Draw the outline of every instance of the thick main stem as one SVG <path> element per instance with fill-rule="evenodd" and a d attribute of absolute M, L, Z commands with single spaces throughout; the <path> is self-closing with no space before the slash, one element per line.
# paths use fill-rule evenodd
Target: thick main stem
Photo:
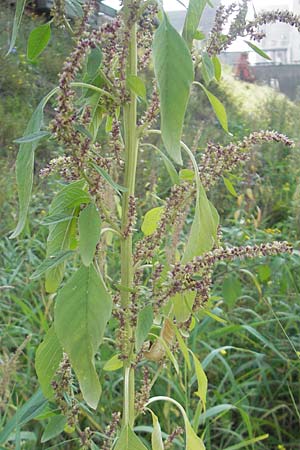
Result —
<path fill-rule="evenodd" d="M 122 231 L 126 231 L 129 221 L 129 201 L 131 196 L 134 196 L 137 161 L 138 143 L 136 132 L 137 112 L 137 104 L 135 95 L 132 91 L 130 101 L 124 108 L 125 159 L 125 177 L 124 184 L 127 190 L 123 196 L 122 211 Z M 129 345 L 132 335 L 132 331 L 129 320 L 130 293 L 133 283 L 133 266 L 132 243 L 132 237 L 131 233 L 125 233 L 125 237 L 121 241 L 121 282 L 122 286 L 121 297 L 121 306 L 125 312 L 126 322 L 126 333 Z M 123 424 L 133 426 L 134 422 L 134 405 L 135 401 L 134 382 L 134 371 L 130 366 L 130 354 L 128 360 L 124 365 L 124 389 Z M 128 60 L 127 75 L 137 75 L 137 53 L 136 30 L 136 25 L 134 24 L 130 31 L 129 51 Z"/>

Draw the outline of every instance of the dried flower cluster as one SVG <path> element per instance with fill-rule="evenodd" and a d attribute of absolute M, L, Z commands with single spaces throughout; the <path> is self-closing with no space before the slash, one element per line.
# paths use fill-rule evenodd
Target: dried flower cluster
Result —
<path fill-rule="evenodd" d="M 248 37 L 252 40 L 260 42 L 265 36 L 265 31 L 260 28 L 263 25 L 279 22 L 288 24 L 296 28 L 300 32 L 300 17 L 297 15 L 287 10 L 285 11 L 278 10 L 269 12 L 263 12 L 257 15 L 255 19 L 247 22 L 246 17 L 248 9 L 247 5 L 249 0 L 244 0 L 238 9 L 235 3 L 226 8 L 222 4 L 217 10 L 213 27 L 206 45 L 206 50 L 209 55 L 216 55 L 224 51 L 239 37 Z M 226 24 L 234 12 L 237 12 L 236 16 L 232 19 L 229 30 L 227 34 L 223 32 L 225 24 Z"/>
<path fill-rule="evenodd" d="M 224 147 L 218 144 L 209 143 L 201 157 L 201 161 L 199 165 L 199 173 L 203 186 L 207 189 L 211 188 L 217 181 L 219 177 L 223 175 L 227 171 L 232 171 L 239 164 L 247 162 L 250 158 L 250 151 L 253 146 L 267 142 L 272 142 L 281 143 L 287 147 L 291 147 L 294 145 L 292 140 L 282 134 L 275 131 L 260 131 L 258 132 L 254 132 L 237 143 L 231 143 Z"/>

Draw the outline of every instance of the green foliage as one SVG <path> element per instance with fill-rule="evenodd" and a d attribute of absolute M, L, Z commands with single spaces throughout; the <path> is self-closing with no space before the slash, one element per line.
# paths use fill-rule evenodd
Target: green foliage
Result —
<path fill-rule="evenodd" d="M 36 60 L 36 59 L 43 51 L 46 47 L 51 37 L 51 27 L 49 22 L 45 24 L 41 25 L 33 30 L 31 32 L 29 36 L 27 48 L 27 58 L 32 61 Z"/>

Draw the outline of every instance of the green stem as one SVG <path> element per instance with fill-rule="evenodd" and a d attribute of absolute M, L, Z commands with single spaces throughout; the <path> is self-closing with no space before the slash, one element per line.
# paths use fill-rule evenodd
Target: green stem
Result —
<path fill-rule="evenodd" d="M 124 106 L 124 126 L 125 148 L 125 186 L 127 189 L 123 196 L 122 209 L 122 231 L 124 232 L 128 226 L 129 212 L 129 200 L 131 196 L 134 196 L 138 148 L 138 143 L 136 131 L 137 115 L 137 102 L 135 94 L 131 92 L 130 102 Z M 130 232 L 129 235 L 124 237 L 121 242 L 121 285 L 129 289 L 121 291 L 121 306 L 125 314 L 125 324 L 128 343 L 128 349 L 131 345 L 129 340 L 132 338 L 132 331 L 129 320 L 130 292 L 133 285 L 133 266 L 132 237 Z M 134 405 L 135 401 L 134 382 L 134 371 L 130 366 L 130 355 L 128 355 L 128 362 L 124 364 L 124 390 L 123 421 L 124 425 L 129 425 L 133 428 L 134 420 Z M 133 25 L 130 31 L 129 54 L 128 60 L 127 75 L 137 75 L 137 53 L 136 30 L 136 25 Z"/>

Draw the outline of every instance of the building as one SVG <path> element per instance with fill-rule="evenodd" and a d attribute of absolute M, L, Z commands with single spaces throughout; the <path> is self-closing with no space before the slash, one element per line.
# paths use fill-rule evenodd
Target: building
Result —
<path fill-rule="evenodd" d="M 292 64 L 300 62 L 300 34 L 295 28 L 283 23 L 266 24 L 263 28 L 267 36 L 261 41 L 259 45 L 272 59 L 273 64 Z M 268 10 L 288 10 L 297 14 L 300 13 L 300 0 L 284 0 L 280 5 L 276 4 L 268 6 Z M 258 56 L 256 57 L 256 64 L 265 63 L 264 59 Z"/>

